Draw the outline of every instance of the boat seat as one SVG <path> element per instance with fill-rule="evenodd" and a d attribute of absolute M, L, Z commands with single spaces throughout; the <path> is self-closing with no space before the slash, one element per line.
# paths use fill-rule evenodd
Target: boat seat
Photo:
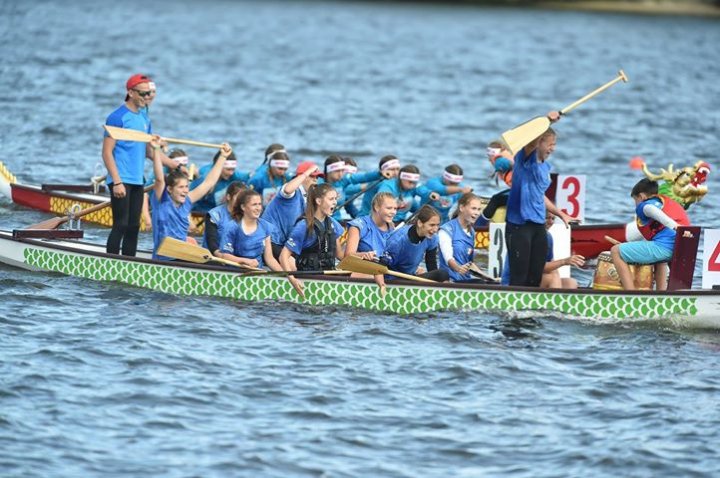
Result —
<path fill-rule="evenodd" d="M 668 290 L 691 289 L 696 261 L 701 229 L 699 226 L 679 226 L 676 231 L 676 238 L 674 246 L 672 258 L 669 264 L 670 272 L 668 280 Z"/>

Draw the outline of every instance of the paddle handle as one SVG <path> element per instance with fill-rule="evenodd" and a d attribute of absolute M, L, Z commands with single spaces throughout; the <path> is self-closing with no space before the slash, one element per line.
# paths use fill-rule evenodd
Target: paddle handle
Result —
<path fill-rule="evenodd" d="M 389 275 L 414 281 L 437 284 L 437 282 L 432 280 L 400 272 L 395 271 L 388 269 L 385 273 Z"/>
<path fill-rule="evenodd" d="M 562 109 L 559 113 L 562 115 L 566 114 L 578 106 L 611 87 L 615 84 L 621 81 L 628 82 L 628 79 L 623 70 L 620 70 L 617 77 L 600 87 Z"/>
<path fill-rule="evenodd" d="M 223 145 L 219 144 L 215 144 L 202 142 L 191 140 L 172 138 L 162 137 L 167 143 L 180 144 L 190 145 L 195 146 L 216 149 L 221 149 Z"/>
<path fill-rule="evenodd" d="M 268 272 L 264 269 L 251 267 L 243 265 L 230 260 L 214 256 L 211 256 L 208 261 L 220 263 L 237 267 L 248 271 L 265 273 Z"/>

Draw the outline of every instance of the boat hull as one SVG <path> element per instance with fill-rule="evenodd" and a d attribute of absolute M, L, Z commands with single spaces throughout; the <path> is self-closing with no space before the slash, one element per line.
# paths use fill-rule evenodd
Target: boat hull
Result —
<path fill-rule="evenodd" d="M 301 303 L 311 306 L 342 306 L 405 315 L 442 311 L 485 311 L 552 315 L 597 321 L 668 320 L 687 327 L 720 328 L 720 291 L 680 291 L 671 293 L 579 291 L 554 291 L 493 286 L 445 284 L 428 286 L 399 282 L 389 283 L 385 297 L 372 281 L 324 276 L 303 279 L 306 297 L 300 298 L 285 278 L 268 276 L 248 276 L 220 267 L 162 262 L 139 258 L 126 258 L 102 253 L 100 247 L 84 246 L 68 241 L 14 239 L 8 232 L 0 232 L 0 261 L 13 266 L 33 270 L 55 272 L 97 281 L 112 281 L 157 291 L 181 295 L 210 296 L 250 302 L 275 302 Z"/>

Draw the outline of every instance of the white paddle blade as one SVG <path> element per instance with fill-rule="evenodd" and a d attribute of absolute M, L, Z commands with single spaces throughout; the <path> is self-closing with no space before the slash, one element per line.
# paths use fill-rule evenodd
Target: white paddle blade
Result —
<path fill-rule="evenodd" d="M 503 133 L 501 138 L 510 152 L 514 155 L 521 149 L 528 144 L 539 137 L 549 129 L 550 125 L 550 120 L 546 117 L 538 117 L 531 120 Z"/>
<path fill-rule="evenodd" d="M 151 141 L 152 135 L 139 131 L 130 129 L 126 129 L 107 125 L 103 125 L 104 128 L 110 136 L 112 138 L 118 141 L 127 141 L 144 142 L 146 143 Z"/>

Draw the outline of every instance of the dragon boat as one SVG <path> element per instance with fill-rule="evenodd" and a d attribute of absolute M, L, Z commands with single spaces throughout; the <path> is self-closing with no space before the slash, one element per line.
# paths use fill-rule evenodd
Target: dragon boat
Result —
<path fill-rule="evenodd" d="M 566 290 L 547 290 L 479 284 L 430 284 L 398 280 L 390 282 L 384 295 L 373 281 L 333 275 L 317 275 L 303 278 L 304 296 L 299 296 L 286 278 L 271 274 L 247 274 L 228 267 L 172 261 L 153 261 L 148 252 L 139 253 L 137 258 L 106 254 L 103 246 L 80 241 L 83 231 L 63 230 L 58 231 L 16 230 L 0 232 L 0 263 L 32 271 L 54 272 L 96 281 L 116 282 L 146 289 L 179 295 L 210 296 L 255 303 L 266 302 L 274 306 L 278 303 L 300 303 L 311 307 L 340 306 L 410 316 L 440 311 L 479 311 L 515 314 L 536 314 L 614 323 L 628 321 L 663 321 L 679 327 L 704 328 L 720 328 L 720 290 L 616 291 L 588 289 Z"/>
<path fill-rule="evenodd" d="M 16 204 L 49 213 L 64 215 L 100 204 L 109 200 L 108 194 L 103 194 L 104 186 L 91 183 L 79 185 L 47 184 L 38 185 L 22 184 L 0 161 L 0 194 L 10 199 Z M 613 224 L 583 225 L 573 224 L 571 230 L 571 248 L 574 254 L 579 254 L 589 259 L 597 257 L 600 253 L 608 249 L 609 244 L 605 239 L 605 235 L 620 241 L 626 241 L 626 224 Z M 107 227 L 112 227 L 112 214 L 110 208 L 105 208 L 84 216 L 83 221 Z M 486 249 L 490 246 L 489 228 L 485 226 L 476 228 L 475 245 L 476 249 Z M 192 219 L 197 234 L 202 234 L 204 227 L 204 214 L 193 212 Z M 145 231 L 145 226 L 141 222 L 141 231 Z"/>

